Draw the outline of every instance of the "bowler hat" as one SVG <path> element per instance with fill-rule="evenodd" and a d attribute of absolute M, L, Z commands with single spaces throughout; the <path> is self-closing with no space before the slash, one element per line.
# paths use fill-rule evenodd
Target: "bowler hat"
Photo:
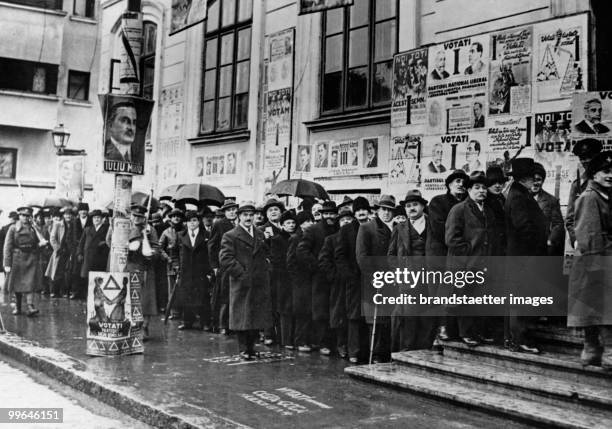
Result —
<path fill-rule="evenodd" d="M 54 207 L 55 208 L 51 208 L 50 215 L 52 217 L 59 217 L 61 216 L 61 212 L 58 208 Z M 14 212 L 11 213 L 15 213 L 15 217 L 16 216 L 18 215 Z"/>
<path fill-rule="evenodd" d="M 250 212 L 255 212 L 256 208 L 255 209 L 255 205 L 253 202 L 247 201 L 248 202 L 243 202 L 240 206 L 239 204 L 238 211 L 237 209 L 238 214 L 245 212 L 252 211 Z"/>
<path fill-rule="evenodd" d="M 102 211 L 99 209 L 93 209 L 89 214 L 90 217 L 98 216 L 101 217 L 103 216 Z"/>
<path fill-rule="evenodd" d="M 369 202 L 365 197 L 359 196 L 354 199 L 353 204 L 353 211 L 356 212 L 360 210 L 365 210 L 370 211 L 371 209 Z"/>
<path fill-rule="evenodd" d="M 342 202 L 338 205 L 338 209 L 353 203 L 354 201 L 353 199 L 346 195 L 345 195 Z"/>
<path fill-rule="evenodd" d="M 220 218 L 224 218 L 225 216 L 224 210 L 220 209 L 217 209 L 215 212 L 215 217 Z"/>
<path fill-rule="evenodd" d="M 71 206 L 65 206 L 59 211 L 63 214 L 67 212 L 68 212 L 72 213 L 73 209 Z"/>
<path fill-rule="evenodd" d="M 181 217 L 179 218 L 184 218 L 184 214 L 183 211 L 177 208 L 173 208 L 168 214 L 169 219 L 170 218 L 176 216 Z"/>
<path fill-rule="evenodd" d="M 546 171 L 544 167 L 541 163 L 536 163 L 538 162 L 534 163 L 534 174 L 537 174 L 541 176 L 544 181 L 546 177 Z"/>
<path fill-rule="evenodd" d="M 150 220 L 151 223 L 160 222 L 162 222 L 162 215 L 159 213 L 153 213 Z"/>
<path fill-rule="evenodd" d="M 464 179 L 462 180 L 467 181 L 469 178 L 465 172 L 465 171 L 461 169 L 457 169 L 448 175 L 445 180 L 445 185 L 448 187 L 450 183 L 459 178 Z"/>
<path fill-rule="evenodd" d="M 313 218 L 312 214 L 306 211 L 302 211 L 296 215 L 296 221 L 298 225 L 302 225 L 303 223 L 307 221 L 314 222 L 314 218 Z"/>
<path fill-rule="evenodd" d="M 321 213 L 337 213 L 337 207 L 335 202 L 333 201 L 324 201 L 321 208 L 319 211 Z"/>
<path fill-rule="evenodd" d="M 349 207 L 346 205 L 342 206 L 341 206 L 338 211 L 338 219 L 339 219 L 346 216 L 350 217 L 354 217 L 354 214 L 350 207 Z"/>
<path fill-rule="evenodd" d="M 208 205 L 204 205 L 200 211 L 200 215 L 203 217 L 212 216 L 215 214 L 213 212 Z"/>
<path fill-rule="evenodd" d="M 398 216 L 403 216 L 407 217 L 407 213 L 405 207 L 406 206 L 398 205 L 393 210 L 393 217 Z"/>
<path fill-rule="evenodd" d="M 384 207 L 382 208 L 387 208 L 393 210 L 396 206 L 396 201 L 395 197 L 391 195 L 383 194 L 380 198 L 378 202 L 374 205 L 375 208 Z"/>
<path fill-rule="evenodd" d="M 221 210 L 225 211 L 225 210 L 236 207 L 240 207 L 239 206 L 235 201 L 230 199 L 226 199 L 222 207 L 221 206 Z"/>
<path fill-rule="evenodd" d="M 587 168 L 587 174 L 592 177 L 598 172 L 612 167 L 612 151 L 607 150 L 599 153 L 592 159 Z"/>
<path fill-rule="evenodd" d="M 508 180 L 504 174 L 503 170 L 500 166 L 495 164 L 490 166 L 486 171 L 487 185 L 491 186 L 496 183 L 504 183 Z"/>
<path fill-rule="evenodd" d="M 274 198 L 269 198 L 266 202 L 262 209 L 262 213 L 266 213 L 269 208 L 274 207 L 278 207 L 281 212 L 285 212 L 285 207 L 282 201 L 278 200 Z"/>
<path fill-rule="evenodd" d="M 481 184 L 485 186 L 485 188 L 488 184 L 487 180 L 486 175 L 483 171 L 473 171 L 475 172 L 471 173 L 468 179 L 466 187 L 469 188 L 476 184 Z"/>
<path fill-rule="evenodd" d="M 88 203 L 79 202 L 77 206 L 77 211 L 82 211 L 82 210 L 90 212 L 89 211 L 89 207 Z"/>
<path fill-rule="evenodd" d="M 429 202 L 427 200 L 423 198 L 421 193 L 418 189 L 414 189 L 408 191 L 405 198 L 403 202 L 405 206 L 408 202 L 411 202 L 416 201 L 426 206 Z"/>
<path fill-rule="evenodd" d="M 532 177 L 535 172 L 535 161 L 531 158 L 527 158 L 523 157 L 511 160 L 511 166 L 512 170 L 507 174 L 513 176 L 515 180 L 522 178 L 528 177 Z"/>
<path fill-rule="evenodd" d="M 194 218 L 198 218 L 196 219 L 200 220 L 200 214 L 195 210 L 189 210 L 185 212 L 185 214 L 184 218 L 188 221 Z"/>
<path fill-rule="evenodd" d="M 297 222 L 296 217 L 296 216 L 292 210 L 288 210 L 284 212 L 283 212 L 280 218 L 280 224 L 282 225 L 285 221 L 289 220 L 293 220 Z"/>
<path fill-rule="evenodd" d="M 591 158 L 602 151 L 603 146 L 601 141 L 596 139 L 590 138 L 585 138 L 587 139 L 582 139 L 576 142 L 572 150 L 572 153 L 580 158 Z"/>
<path fill-rule="evenodd" d="M 19 216 L 17 212 L 15 211 L 11 211 L 8 216 L 10 219 L 14 220 L 18 220 Z"/>
<path fill-rule="evenodd" d="M 143 206 L 138 204 L 135 204 L 131 206 L 131 213 L 133 216 L 140 217 L 145 217 L 145 214 L 147 210 L 146 207 Z"/>
<path fill-rule="evenodd" d="M 33 210 L 31 207 L 27 206 L 23 206 L 16 209 L 19 215 L 21 215 L 32 216 Z"/>

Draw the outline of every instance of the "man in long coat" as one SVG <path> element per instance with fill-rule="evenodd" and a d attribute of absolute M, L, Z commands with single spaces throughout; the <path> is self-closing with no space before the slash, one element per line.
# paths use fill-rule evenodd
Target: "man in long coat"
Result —
<path fill-rule="evenodd" d="M 168 227 L 163 231 L 159 240 L 161 259 L 166 262 L 166 278 L 162 280 L 166 281 L 167 295 L 169 299 L 176 284 L 179 268 L 179 235 L 183 230 L 184 213 L 179 208 L 173 208 L 168 215 L 170 221 Z M 177 317 L 178 313 L 173 310 L 168 319 L 173 319 Z"/>
<path fill-rule="evenodd" d="M 107 224 L 103 224 L 103 213 L 99 210 L 93 210 L 90 214 L 92 225 L 86 226 L 84 230 L 78 245 L 78 259 L 81 264 L 80 278 L 87 279 L 90 271 L 106 271 L 109 249 L 106 242 L 106 237 L 109 227 Z"/>
<path fill-rule="evenodd" d="M 544 190 L 543 185 L 546 178 L 546 171 L 542 164 L 535 163 L 534 185 L 531 190 L 539 206 L 543 212 L 547 221 L 547 233 L 548 231 L 547 241 L 548 255 L 553 256 L 562 256 L 564 251 L 565 237 L 565 228 L 563 218 L 561 212 L 559 199 Z"/>
<path fill-rule="evenodd" d="M 229 279 L 225 274 L 219 260 L 219 255 L 221 247 L 221 243 L 223 235 L 235 227 L 238 205 L 232 200 L 227 199 L 221 209 L 225 216 L 213 224 L 210 240 L 208 242 L 209 261 L 215 277 L 215 283 L 213 291 L 212 304 L 212 310 L 215 316 L 218 317 L 217 325 L 221 334 L 227 334 L 228 327 L 229 309 L 228 305 L 229 301 Z"/>
<path fill-rule="evenodd" d="M 365 198 L 360 196 L 353 201 L 354 219 L 351 223 L 340 228 L 340 238 L 334 251 L 340 280 L 345 284 L 346 310 L 346 315 L 348 323 L 347 342 L 349 361 L 354 364 L 364 360 L 367 347 L 367 326 L 361 312 L 361 276 L 356 256 L 356 245 L 358 232 L 362 225 L 368 222 L 371 209 L 369 202 Z"/>
<path fill-rule="evenodd" d="M 223 235 L 219 257 L 220 266 L 228 274 L 230 285 L 229 314 L 229 329 L 237 332 L 240 352 L 243 359 L 251 359 L 257 355 L 254 347 L 260 331 L 269 328 L 271 324 L 271 298 L 269 272 L 269 249 L 265 241 L 264 234 L 253 226 L 255 207 L 253 203 L 244 203 L 238 209 L 239 224 Z"/>
<path fill-rule="evenodd" d="M 211 271 L 209 263 L 206 235 L 202 227 L 199 214 L 195 211 L 188 211 L 185 215 L 187 229 L 179 233 L 178 241 L 179 261 L 180 266 L 179 273 L 180 283 L 177 287 L 177 307 L 182 310 L 183 323 L 178 326 L 178 330 L 191 329 L 197 314 L 199 314 L 201 329 L 207 330 L 210 317 L 210 303 L 208 295 L 209 286 L 207 277 Z"/>
<path fill-rule="evenodd" d="M 293 349 L 294 345 L 293 326 L 293 308 L 292 285 L 288 268 L 288 253 L 291 237 L 296 234 L 297 224 L 297 220 L 292 211 L 285 211 L 280 217 L 281 232 L 269 239 L 272 269 L 271 274 L 271 288 L 276 288 L 276 306 L 273 310 L 279 315 L 280 321 L 280 344 L 289 349 Z"/>
<path fill-rule="evenodd" d="M 305 232 L 297 248 L 298 265 L 310 275 L 310 285 L 304 284 L 305 288 L 310 286 L 310 293 L 312 301 L 311 308 L 312 313 L 311 349 L 319 350 L 324 354 L 329 354 L 330 350 L 328 346 L 329 308 L 329 288 L 325 279 L 325 275 L 320 270 L 318 264 L 318 257 L 326 236 L 334 233 L 337 229 L 335 219 L 337 212 L 336 202 L 331 201 L 325 201 L 320 210 L 322 218 L 318 223 Z M 308 299 L 308 291 L 304 291 L 304 300 Z"/>
<path fill-rule="evenodd" d="M 35 293 L 42 289 L 42 278 L 39 263 L 39 247 L 46 245 L 46 242 L 40 240 L 31 223 L 32 219 L 32 209 L 27 206 L 18 208 L 19 220 L 8 229 L 3 249 L 3 266 L 6 273 L 10 274 L 8 278 L 8 291 L 15 294 L 16 304 L 12 314 L 16 315 L 21 314 L 22 295 L 25 295 L 28 308 L 26 315 L 31 317 L 39 312 L 34 306 Z"/>
<path fill-rule="evenodd" d="M 375 207 L 377 211 L 374 219 L 367 223 L 360 226 L 357 237 L 356 246 L 356 256 L 361 272 L 365 271 L 368 257 L 379 256 L 387 256 L 393 227 L 392 217 L 396 204 L 395 198 L 390 195 L 382 195 L 379 201 Z M 384 362 L 390 360 L 390 321 L 388 317 L 378 317 L 376 323 L 374 343 L 373 349 L 371 350 L 373 362 Z M 366 317 L 366 321 L 369 326 L 369 336 L 372 337 L 374 327 L 372 319 Z M 366 303 L 364 299 L 364 307 Z"/>
<path fill-rule="evenodd" d="M 82 260 L 78 259 L 78 250 L 74 255 L 74 261 L 72 265 L 71 293 L 70 294 L 71 299 L 80 298 L 84 298 L 87 293 L 87 280 L 81 276 L 82 268 Z M 77 204 L 76 212 L 76 216 L 74 220 L 75 236 L 76 243 L 79 243 L 82 237 L 85 228 L 92 225 L 92 221 L 89 212 L 89 204 L 81 202 Z"/>
<path fill-rule="evenodd" d="M 75 228 L 73 218 L 72 208 L 67 206 L 61 210 L 63 219 L 58 222 L 54 222 L 50 236 L 50 242 L 53 249 L 53 253 L 49 262 L 45 275 L 50 278 L 52 285 L 51 297 L 57 296 L 68 297 L 71 289 L 72 271 L 72 263 L 76 257 L 76 253 L 78 246 L 78 240 L 76 239 Z"/>

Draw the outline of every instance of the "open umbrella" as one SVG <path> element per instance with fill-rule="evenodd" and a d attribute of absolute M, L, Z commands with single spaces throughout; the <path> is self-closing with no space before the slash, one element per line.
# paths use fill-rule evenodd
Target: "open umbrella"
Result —
<path fill-rule="evenodd" d="M 161 191 L 159 195 L 159 199 L 162 200 L 166 200 L 166 199 L 170 200 L 174 199 L 174 196 L 179 189 L 185 185 L 181 184 L 175 184 L 177 185 L 172 185 L 168 186 Z"/>
<path fill-rule="evenodd" d="M 325 200 L 329 200 L 329 196 L 325 190 L 320 184 L 310 181 L 302 179 L 292 179 L 288 180 L 284 180 L 278 183 L 271 188 L 270 193 L 280 196 L 294 196 L 302 198 L 310 197 Z"/>
<path fill-rule="evenodd" d="M 74 202 L 66 198 L 57 196 L 51 196 L 48 196 L 31 200 L 27 205 L 40 208 L 45 207 L 57 207 L 74 206 L 75 204 Z"/>
<path fill-rule="evenodd" d="M 225 199 L 224 194 L 216 187 L 210 185 L 195 183 L 190 184 L 186 184 L 179 188 L 174 195 L 174 199 L 178 202 L 183 202 L 195 204 L 197 205 L 201 203 L 214 205 L 218 206 L 222 206 Z"/>
<path fill-rule="evenodd" d="M 137 204 L 146 207 L 148 206 L 148 202 L 149 194 L 141 191 L 137 191 L 132 193 L 131 200 L 131 204 Z M 153 212 L 158 209 L 159 203 L 157 199 L 153 197 L 151 204 L 151 211 Z M 114 201 L 111 200 L 105 207 L 110 210 L 114 208 Z"/>

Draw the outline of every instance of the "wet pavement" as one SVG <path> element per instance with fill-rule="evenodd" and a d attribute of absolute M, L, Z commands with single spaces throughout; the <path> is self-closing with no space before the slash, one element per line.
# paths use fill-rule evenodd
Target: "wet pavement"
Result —
<path fill-rule="evenodd" d="M 348 363 L 338 358 L 280 350 L 257 345 L 262 359 L 248 362 L 237 360 L 238 347 L 235 338 L 199 331 L 177 331 L 178 322 L 172 321 L 165 328 L 160 316 L 151 326 L 152 339 L 145 343 L 145 354 L 107 358 L 86 356 L 85 351 L 86 312 L 84 302 L 42 297 L 39 303 L 41 312 L 38 317 L 12 316 L 4 295 L 0 305 L 6 329 L 24 338 L 55 349 L 83 362 L 86 369 L 104 383 L 178 415 L 192 417 L 214 414 L 235 423 L 256 428 L 276 428 L 327 427 L 342 428 L 365 427 L 488 428 L 492 427 L 517 428 L 526 426 L 464 408 L 353 379 L 342 373 Z"/>

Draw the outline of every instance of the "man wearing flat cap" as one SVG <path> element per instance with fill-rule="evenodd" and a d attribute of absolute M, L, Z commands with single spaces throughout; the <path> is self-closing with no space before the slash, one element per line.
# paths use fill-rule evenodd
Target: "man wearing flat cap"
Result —
<path fill-rule="evenodd" d="M 263 233 L 253 226 L 253 220 L 255 207 L 253 203 L 247 202 L 240 205 L 237 211 L 239 220 L 238 225 L 223 235 L 219 257 L 220 266 L 227 275 L 230 286 L 229 313 L 229 329 L 237 332 L 241 358 L 250 360 L 257 356 L 255 349 L 255 343 L 258 338 L 260 331 L 268 329 L 272 322 L 271 317 L 272 311 L 269 272 L 269 249 Z"/>
<path fill-rule="evenodd" d="M 88 214 L 91 220 L 91 225 L 85 227 L 78 245 L 77 258 L 81 264 L 80 277 L 85 280 L 85 285 L 90 271 L 106 271 L 109 249 L 105 240 L 109 227 L 108 225 L 103 223 L 103 213 L 97 209 Z M 80 297 L 85 297 L 85 289 Z"/>

